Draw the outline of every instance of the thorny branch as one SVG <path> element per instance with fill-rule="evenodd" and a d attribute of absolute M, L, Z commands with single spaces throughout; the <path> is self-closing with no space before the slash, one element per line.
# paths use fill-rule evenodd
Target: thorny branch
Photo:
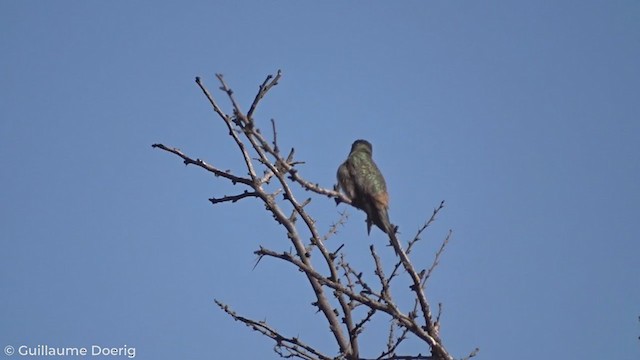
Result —
<path fill-rule="evenodd" d="M 418 359 L 453 360 L 439 336 L 441 303 L 435 320 L 431 313 L 424 285 L 440 261 L 441 256 L 451 236 L 451 231 L 447 234 L 430 267 L 418 272 L 409 257 L 415 245 L 443 207 L 444 201 L 433 212 L 431 217 L 403 250 L 399 242 L 391 241 L 401 258 L 386 276 L 383 264 L 374 247 L 369 247 L 376 286 L 365 272 L 354 269 L 341 251 L 343 244 L 330 251 L 324 243 L 336 235 L 347 219 L 346 213 L 341 213 L 340 218 L 321 235 L 315 221 L 305 208 L 312 198 L 299 201 L 291 184 L 297 184 L 304 190 L 334 199 L 338 203 L 350 204 L 350 200 L 335 188 L 327 188 L 307 180 L 300 175 L 298 166 L 305 162 L 294 160 L 295 151 L 292 147 L 287 156 L 283 156 L 279 147 L 275 120 L 271 119 L 272 140 L 265 139 L 254 118 L 259 103 L 280 80 L 283 73 L 279 71 L 274 75 L 269 75 L 262 83 L 247 112 L 243 112 L 231 89 L 221 74 L 215 74 L 221 89 L 226 95 L 232 107 L 232 115 L 225 113 L 198 76 L 196 82 L 218 116 L 226 125 L 228 132 L 240 151 L 247 173 L 243 176 L 224 171 L 199 159 L 194 159 L 178 149 L 159 144 L 151 145 L 180 157 L 186 165 L 194 165 L 245 189 L 237 194 L 210 198 L 211 203 L 236 202 L 246 198 L 258 198 L 283 228 L 293 247 L 291 251 L 279 252 L 261 246 L 255 252 L 259 259 L 265 257 L 285 261 L 304 273 L 315 295 L 314 306 L 323 314 L 336 341 L 339 356 L 330 356 L 295 337 L 285 336 L 264 321 L 257 321 L 239 315 L 217 299 L 216 304 L 230 316 L 275 341 L 274 351 L 284 358 L 365 360 L 360 355 L 360 337 L 376 314 L 386 314 L 391 320 L 387 346 L 376 359 Z M 408 274 L 412 283 L 411 290 L 414 295 L 414 306 L 404 313 L 393 300 L 392 282 L 402 271 Z M 397 355 L 398 347 L 408 338 L 409 333 L 425 342 L 432 355 Z M 317 252 L 324 265 L 324 270 L 319 270 L 311 260 L 312 254 Z M 368 309 L 364 315 L 355 316 L 353 310 L 361 306 Z M 277 182 L 277 190 L 268 190 L 266 186 L 273 181 Z M 285 205 L 291 207 L 290 215 L 286 215 Z M 338 307 L 333 307 L 331 298 L 337 301 Z M 283 200 L 275 201 L 279 194 L 283 194 Z M 467 358 L 476 356 L 477 348 Z"/>
<path fill-rule="evenodd" d="M 218 306 L 235 320 L 241 322 L 255 330 L 272 339 L 276 342 L 275 351 L 281 354 L 288 353 L 288 355 L 292 355 L 304 359 L 322 359 L 329 360 L 333 358 L 322 354 L 312 347 L 304 343 L 295 337 L 287 337 L 282 335 L 277 331 L 272 328 L 264 321 L 256 321 L 239 315 L 230 309 L 229 306 L 224 304 L 217 300 L 214 300 Z"/>

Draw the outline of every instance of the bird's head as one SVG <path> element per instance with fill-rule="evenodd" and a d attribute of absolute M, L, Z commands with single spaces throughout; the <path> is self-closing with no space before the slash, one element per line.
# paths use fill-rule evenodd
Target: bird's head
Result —
<path fill-rule="evenodd" d="M 372 144 L 365 140 L 360 139 L 353 142 L 351 149 L 351 153 L 359 152 L 363 152 L 368 153 L 371 157 L 372 153 Z"/>

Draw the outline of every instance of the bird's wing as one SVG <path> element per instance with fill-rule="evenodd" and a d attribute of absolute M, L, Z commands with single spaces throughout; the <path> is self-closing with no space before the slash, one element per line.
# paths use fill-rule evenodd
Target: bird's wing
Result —
<path fill-rule="evenodd" d="M 355 191 L 353 178 L 349 170 L 348 165 L 346 160 L 344 163 L 340 165 L 337 172 L 338 186 L 351 201 L 355 198 Z"/>
<path fill-rule="evenodd" d="M 355 189 L 358 193 L 370 198 L 379 196 L 382 194 L 386 194 L 382 197 L 386 197 L 387 190 L 385 180 L 375 162 L 368 156 L 364 154 L 359 154 L 349 159 L 348 164 L 349 171 L 354 181 Z M 388 199 L 385 204 L 388 205 Z"/>

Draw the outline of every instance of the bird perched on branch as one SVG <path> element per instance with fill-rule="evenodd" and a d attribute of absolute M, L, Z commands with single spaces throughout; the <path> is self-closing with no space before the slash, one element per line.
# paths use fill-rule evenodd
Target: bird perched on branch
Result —
<path fill-rule="evenodd" d="M 353 206 L 364 211 L 367 215 L 367 229 L 369 235 L 373 223 L 384 232 L 395 238 L 395 227 L 390 223 L 388 214 L 389 200 L 385 180 L 372 158 L 372 146 L 367 140 L 356 140 L 352 145 L 349 155 L 346 161 L 340 165 L 337 174 L 338 186 L 351 201 Z"/>

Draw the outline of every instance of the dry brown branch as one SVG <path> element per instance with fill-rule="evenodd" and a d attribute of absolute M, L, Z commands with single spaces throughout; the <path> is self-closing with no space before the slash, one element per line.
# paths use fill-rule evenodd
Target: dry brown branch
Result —
<path fill-rule="evenodd" d="M 244 198 L 251 197 L 258 197 L 258 194 L 255 192 L 250 192 L 246 190 L 242 193 L 237 195 L 227 196 L 226 196 L 219 198 L 210 198 L 209 201 L 213 204 L 215 204 L 225 202 L 230 202 L 234 203 Z"/>
<path fill-rule="evenodd" d="M 411 253 L 413 247 L 421 238 L 422 233 L 435 221 L 437 215 L 444 207 L 444 201 L 441 201 L 438 207 L 434 209 L 430 218 L 423 225 L 417 232 L 413 239 L 408 243 L 406 253 L 409 254 Z M 403 263 L 399 261 L 395 264 L 394 269 L 390 275 L 390 280 L 398 275 L 398 271 Z"/>
<path fill-rule="evenodd" d="M 198 166 L 212 173 L 216 176 L 220 176 L 231 180 L 232 184 L 241 183 L 248 185 L 252 184 L 250 179 L 240 177 L 233 175 L 229 172 L 220 170 L 206 163 L 202 160 L 198 159 L 193 159 L 189 157 L 176 148 L 169 148 L 162 144 L 153 144 L 152 147 L 161 149 L 175 154 L 182 158 L 185 165 L 193 164 Z"/>
<path fill-rule="evenodd" d="M 295 337 L 287 337 L 282 335 L 271 327 L 264 321 L 256 321 L 239 315 L 230 309 L 228 305 L 224 304 L 218 300 L 214 300 L 217 305 L 226 313 L 231 316 L 234 320 L 238 321 L 272 339 L 276 342 L 275 349 L 281 355 L 286 352 L 289 355 L 310 360 L 314 359 L 331 360 L 333 358 L 320 353 L 314 348 L 304 343 Z M 286 358 L 290 356 L 282 356 Z"/>
<path fill-rule="evenodd" d="M 424 287 L 425 284 L 427 280 L 428 280 L 435 269 L 439 264 L 440 260 L 440 258 L 446 247 L 450 239 L 452 234 L 452 230 L 449 230 L 449 231 L 442 243 L 440 247 L 436 253 L 432 264 L 423 277 L 421 286 Z"/>
<path fill-rule="evenodd" d="M 438 264 L 451 233 L 445 239 L 428 270 L 417 271 L 409 256 L 424 230 L 433 222 L 444 203 L 440 204 L 404 250 L 395 234 L 390 234 L 390 242 L 399 257 L 389 276 L 385 275 L 383 264 L 374 247 L 370 246 L 371 270 L 361 271 L 352 266 L 341 251 L 343 245 L 327 247 L 325 243 L 330 237 L 339 237 L 338 230 L 347 220 L 346 212 L 342 212 L 339 219 L 327 229 L 320 230 L 307 208 L 313 197 L 298 197 L 301 189 L 348 204 L 350 200 L 333 187 L 325 187 L 304 179 L 297 166 L 305 163 L 296 159 L 293 147 L 285 158 L 280 151 L 275 120 L 271 120 L 271 139 L 265 138 L 254 118 L 256 110 L 269 91 L 280 81 L 282 75 L 279 70 L 275 76 L 269 75 L 262 83 L 247 112 L 243 112 L 232 90 L 221 74 L 216 74 L 221 90 L 225 93 L 232 108 L 231 116 L 224 112 L 198 77 L 196 82 L 218 116 L 225 124 L 242 157 L 247 172 L 245 176 L 237 176 L 228 171 L 223 171 L 199 159 L 194 159 L 177 149 L 156 143 L 151 146 L 179 156 L 186 165 L 194 164 L 235 185 L 241 184 L 245 189 L 238 194 L 208 199 L 214 204 L 252 198 L 258 199 L 282 227 L 292 247 L 287 251 L 277 251 L 260 246 L 255 252 L 259 260 L 265 257 L 287 262 L 304 274 L 315 295 L 313 306 L 322 313 L 335 340 L 337 349 L 322 351 L 296 337 L 286 336 L 264 321 L 257 321 L 238 315 L 216 299 L 216 304 L 230 316 L 275 341 L 274 351 L 284 358 L 362 360 L 360 338 L 366 327 L 375 316 L 387 316 L 391 322 L 387 344 L 378 359 L 425 359 L 454 360 L 441 342 L 438 331 L 442 306 L 434 319 L 431 312 L 424 285 Z M 414 299 L 412 308 L 405 312 L 394 302 L 392 280 L 399 275 L 401 267 L 409 276 L 411 293 Z M 425 350 L 431 350 L 431 356 L 417 355 L 396 355 L 400 345 L 411 335 L 426 343 Z M 353 310 L 362 306 L 368 310 L 356 317 Z M 274 191 L 265 189 L 266 184 L 278 188 Z M 333 357 L 325 354 L 338 352 L 338 357 Z M 376 349 L 367 349 L 370 354 Z M 468 356 L 475 356 L 476 350 Z"/>
<path fill-rule="evenodd" d="M 269 74 L 261 85 L 260 84 L 259 90 L 255 97 L 253 102 L 251 105 L 250 109 L 247 114 L 247 119 L 252 119 L 255 111 L 259 102 L 272 87 L 278 84 L 278 82 L 281 77 L 281 70 L 278 70 L 275 77 Z M 275 124 L 274 126 L 274 150 L 277 150 L 277 146 L 275 146 Z"/>
<path fill-rule="evenodd" d="M 410 331 L 406 328 L 402 328 L 402 332 L 399 336 L 395 335 L 396 323 L 392 321 L 390 327 L 388 339 L 387 344 L 387 348 L 377 359 L 386 359 L 394 355 L 398 347 L 403 341 L 407 339 L 407 335 Z"/>

